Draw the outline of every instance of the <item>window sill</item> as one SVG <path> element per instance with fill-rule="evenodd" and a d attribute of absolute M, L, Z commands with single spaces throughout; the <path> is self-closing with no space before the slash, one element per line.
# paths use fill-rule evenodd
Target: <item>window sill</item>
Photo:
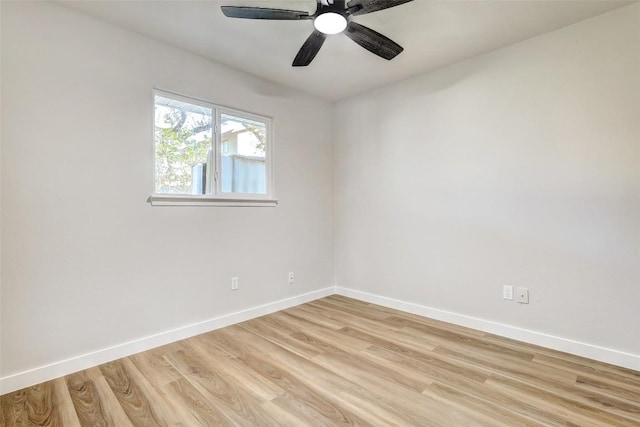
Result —
<path fill-rule="evenodd" d="M 180 195 L 166 195 L 151 195 L 146 201 L 153 206 L 197 206 L 246 207 L 277 207 L 278 201 L 274 199 L 251 199 L 229 198 L 217 198 L 206 196 Z"/>

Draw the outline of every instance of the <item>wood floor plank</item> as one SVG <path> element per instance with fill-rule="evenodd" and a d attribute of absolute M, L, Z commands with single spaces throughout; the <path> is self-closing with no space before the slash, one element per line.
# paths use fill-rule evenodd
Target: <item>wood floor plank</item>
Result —
<path fill-rule="evenodd" d="M 418 425 L 424 426 L 435 425 L 420 415 L 412 414 L 408 411 L 402 411 L 396 404 L 392 404 L 370 390 L 355 382 L 350 381 L 341 375 L 293 354 L 278 354 L 272 353 L 272 357 L 276 357 L 279 362 L 306 384 L 317 390 L 325 390 L 324 393 L 331 390 L 341 390 L 339 402 L 348 409 L 351 408 L 355 414 L 366 420 L 378 416 L 377 422 L 368 425 L 385 425 L 381 420 L 403 420 L 398 423 L 392 422 L 386 425 Z M 376 407 L 377 411 L 369 412 L 363 414 L 361 401 L 369 402 Z M 329 353 L 342 353 L 342 351 L 323 342 L 319 347 L 327 349 Z M 359 397 L 358 403 L 354 403 L 355 396 Z M 346 400 L 348 396 L 352 401 Z"/>
<path fill-rule="evenodd" d="M 347 336 L 359 339 L 367 342 L 371 345 L 386 349 L 397 353 L 410 355 L 419 353 L 422 354 L 429 353 L 435 348 L 430 345 L 424 346 L 422 348 L 420 345 L 418 350 L 413 350 L 416 346 L 409 344 L 402 343 L 394 337 L 390 338 L 387 334 L 387 338 L 384 338 L 379 335 L 373 335 L 360 329 L 350 326 L 340 329 L 338 332 Z"/>
<path fill-rule="evenodd" d="M 53 381 L 49 381 L 22 390 L 16 393 L 5 396 L 1 398 L 2 410 L 2 415 L 0 418 L 5 426 L 39 426 L 56 427 L 61 425 L 59 414 L 56 408 L 56 403 L 55 385 Z"/>
<path fill-rule="evenodd" d="M 277 421 L 268 414 L 262 412 L 260 405 L 264 402 L 245 390 L 241 384 L 230 381 L 226 378 L 216 369 L 208 364 L 207 360 L 194 353 L 188 353 L 181 350 L 166 356 L 170 363 L 202 394 L 207 397 L 209 402 L 217 408 L 229 419 L 240 424 L 262 425 L 266 426 L 277 425 Z"/>
<path fill-rule="evenodd" d="M 619 384 L 606 381 L 587 375 L 578 375 L 575 382 L 577 387 L 581 388 L 581 389 L 594 391 L 617 398 L 635 406 L 640 406 L 640 391 L 636 391 Z"/>
<path fill-rule="evenodd" d="M 401 407 L 396 406 L 389 401 L 378 395 L 372 394 L 365 396 L 361 393 L 354 393 L 350 391 L 340 391 L 339 396 L 344 405 L 360 415 L 372 426 L 438 426 L 438 424 L 430 419 L 426 414 L 422 414 L 405 410 Z"/>
<path fill-rule="evenodd" d="M 548 426 L 553 424 L 540 422 L 529 417 L 524 417 L 505 406 L 499 404 L 495 404 L 484 399 L 480 400 L 455 388 L 439 383 L 433 383 L 422 393 L 431 396 L 438 396 L 443 402 L 454 402 L 459 411 L 473 411 L 484 416 L 485 422 L 498 424 L 509 427 L 524 426 Z M 563 423 L 555 425 L 563 425 Z"/>
<path fill-rule="evenodd" d="M 488 407 L 496 407 L 507 410 L 509 413 L 513 414 L 516 419 L 524 419 L 531 420 L 531 424 L 537 425 L 540 424 L 547 426 L 565 426 L 566 419 L 552 411 L 546 411 L 534 402 L 526 399 L 526 396 L 514 396 L 514 394 L 498 387 L 492 387 L 489 382 L 481 384 L 470 382 L 465 383 L 462 388 L 457 384 L 452 385 L 449 383 L 435 382 L 433 388 L 436 386 L 442 391 L 446 390 L 449 395 L 449 400 L 456 400 L 460 402 L 465 402 L 470 405 L 479 403 Z"/>
<path fill-rule="evenodd" d="M 322 339 L 321 339 L 314 335 L 304 331 L 298 331 L 291 334 L 291 337 L 295 339 L 305 343 L 313 347 L 317 350 L 319 354 L 327 352 L 337 352 L 344 351 L 339 348 Z"/>
<path fill-rule="evenodd" d="M 512 358 L 498 358 L 492 357 L 481 352 L 470 353 L 463 347 L 459 347 L 453 344 L 446 346 L 440 346 L 434 349 L 434 353 L 442 357 L 445 357 L 452 361 L 460 361 L 477 368 L 488 375 L 493 374 L 505 375 L 514 378 L 525 378 L 529 379 L 536 384 L 553 384 L 560 383 L 568 385 L 574 385 L 578 375 L 572 373 L 568 373 L 562 370 L 549 366 L 541 366 L 534 363 Z"/>
<path fill-rule="evenodd" d="M 428 382 L 422 381 L 414 376 L 412 377 L 403 374 L 397 370 L 393 370 L 388 363 L 380 363 L 374 359 L 370 359 L 362 356 L 363 352 L 356 354 L 352 354 L 344 352 L 337 353 L 329 353 L 317 356 L 312 360 L 326 368 L 330 365 L 333 366 L 339 366 L 342 368 L 348 367 L 349 370 L 363 376 L 368 375 L 374 371 L 376 378 L 383 380 L 389 383 L 410 389 L 416 392 L 420 392 L 426 388 Z"/>
<path fill-rule="evenodd" d="M 115 426 L 119 427 L 148 426 L 333 426 L 337 425 L 447 427 L 510 427 L 523 426 L 640 427 L 640 372 L 541 347 L 353 299 L 334 295 L 107 363 L 48 382 L 0 396 L 0 427 L 51 426 Z"/>
<path fill-rule="evenodd" d="M 379 376 L 364 368 L 355 360 L 349 360 L 330 354 L 324 354 L 313 358 L 315 362 L 336 374 L 345 378 L 352 382 L 360 385 L 365 389 L 377 396 L 376 403 L 398 408 L 412 415 L 417 422 L 412 425 L 434 425 L 438 426 L 457 425 L 450 423 L 459 417 L 446 405 L 440 405 L 412 389 L 401 384 L 396 380 Z M 438 413 L 438 417 L 433 416 Z"/>
<path fill-rule="evenodd" d="M 411 334 L 411 330 L 408 334 L 404 327 L 389 326 L 386 322 L 379 321 L 375 321 L 365 318 L 361 318 L 353 314 L 343 312 L 334 307 L 326 308 L 315 308 L 310 306 L 311 311 L 316 310 L 315 315 L 318 317 L 326 316 L 341 322 L 344 326 L 338 329 L 340 331 L 347 329 L 353 329 L 365 332 L 372 336 L 380 338 L 393 336 L 394 341 L 400 341 L 405 345 L 430 350 L 441 344 L 442 340 L 434 340 L 428 341 L 424 333 Z M 417 340 L 416 335 L 420 337 Z"/>
<path fill-rule="evenodd" d="M 339 333 L 339 329 L 343 328 L 344 324 L 338 329 L 328 329 L 317 326 L 317 324 L 311 321 L 311 318 L 293 316 L 286 314 L 290 319 L 288 321 L 298 322 L 300 331 L 307 334 L 317 340 L 331 343 L 331 345 L 343 351 L 352 352 L 360 351 L 367 348 L 371 344 L 363 340 L 353 337 L 345 337 L 344 334 Z M 317 316 L 314 318 L 317 320 Z"/>
<path fill-rule="evenodd" d="M 113 391 L 120 404 L 131 421 L 134 425 L 143 426 L 161 426 L 165 425 L 158 415 L 156 406 L 151 404 L 146 396 L 142 391 L 140 385 L 132 381 L 132 373 L 128 371 L 124 361 L 122 359 L 100 365 L 99 368 L 107 382 Z"/>
<path fill-rule="evenodd" d="M 234 425 L 222 412 L 220 409 L 209 403 L 207 398 L 201 393 L 184 377 L 172 382 L 165 387 L 167 395 L 172 396 L 175 400 L 183 403 L 190 414 L 189 418 L 186 421 L 186 426 L 197 425 L 205 427 L 212 426 L 223 426 Z"/>
<path fill-rule="evenodd" d="M 362 309 L 352 304 L 345 304 L 339 301 L 329 298 L 318 300 L 308 303 L 308 307 L 315 307 L 328 313 L 333 312 L 348 314 L 358 319 L 365 319 L 377 322 L 383 321 L 387 317 L 388 317 L 386 313 L 379 313 L 374 310 Z"/>
<path fill-rule="evenodd" d="M 604 411 L 599 408 L 583 402 L 574 395 L 566 395 L 561 393 L 550 391 L 546 388 L 540 388 L 518 381 L 508 378 L 499 376 L 491 377 L 492 381 L 511 388 L 515 390 L 522 390 L 535 399 L 545 401 L 552 404 L 586 416 L 596 421 L 600 421 L 600 425 L 623 426 L 637 426 L 638 423 L 627 418 Z"/>
<path fill-rule="evenodd" d="M 308 420 L 296 416 L 292 413 L 284 409 L 277 405 L 271 400 L 266 402 L 261 405 L 263 410 L 267 413 L 271 414 L 274 419 L 278 420 L 279 426 L 286 427 L 296 427 L 305 425 L 309 425 Z"/>
<path fill-rule="evenodd" d="M 57 400 L 56 408 L 59 414 L 61 426 L 65 426 L 76 427 L 81 425 L 77 414 L 74 409 L 73 402 L 70 395 L 69 390 L 64 379 L 65 378 L 60 378 L 53 380 L 54 388 L 54 393 L 56 394 Z M 0 421 L 0 425 L 3 425 Z"/>
<path fill-rule="evenodd" d="M 573 361 L 561 355 L 555 356 L 543 353 L 539 353 L 534 356 L 533 361 L 541 365 L 557 367 L 567 371 L 579 374 L 585 374 L 593 376 L 629 389 L 640 394 L 640 378 L 635 378 L 638 376 L 628 374 L 626 370 L 612 369 L 610 365 L 606 365 L 595 361 L 591 365 L 584 359 L 573 358 Z"/>
<path fill-rule="evenodd" d="M 603 381 L 589 383 L 582 378 L 582 384 L 591 384 L 591 387 L 579 386 L 578 377 L 573 381 L 562 380 L 563 374 L 560 369 L 546 366 L 543 369 L 535 364 L 522 364 L 517 366 L 495 365 L 491 367 L 494 375 L 511 378 L 544 390 L 548 393 L 554 393 L 558 395 L 571 395 L 576 403 L 587 405 L 605 413 L 621 416 L 635 421 L 640 425 L 640 394 L 629 392 L 623 393 L 623 398 L 618 397 L 622 390 Z M 596 383 L 600 388 L 593 387 Z M 617 391 L 612 394 L 612 390 Z"/>
<path fill-rule="evenodd" d="M 485 382 L 488 377 L 488 373 L 481 367 L 459 362 L 455 360 L 440 356 L 436 353 L 420 353 L 416 352 L 406 353 L 399 353 L 380 347 L 374 345 L 366 350 L 372 353 L 379 357 L 398 363 L 403 363 L 413 368 L 430 376 L 435 380 L 446 381 L 450 380 L 457 383 L 470 381 L 481 383 Z"/>
<path fill-rule="evenodd" d="M 511 345 L 523 347 L 528 346 L 534 348 L 538 359 L 543 359 L 554 364 L 563 364 L 584 373 L 606 374 L 612 378 L 619 378 L 623 380 L 628 380 L 630 384 L 637 385 L 640 380 L 640 371 L 636 371 L 626 368 L 602 362 L 589 359 L 584 357 L 533 345 L 519 342 L 514 340 L 510 340 Z M 503 337 L 493 336 L 492 339 L 499 340 L 506 340 Z"/>
<path fill-rule="evenodd" d="M 512 349 L 499 343 L 488 342 L 481 337 L 477 337 L 462 335 L 452 331 L 440 328 L 394 316 L 390 316 L 386 321 L 397 326 L 401 325 L 415 329 L 427 335 L 438 337 L 459 345 L 467 347 L 470 351 L 474 351 L 481 350 L 493 353 L 497 356 L 506 354 L 524 360 L 532 360 L 534 356 L 533 353 L 525 351 Z"/>
<path fill-rule="evenodd" d="M 12 393 L 4 395 L 0 397 L 0 403 L 2 411 L 2 418 L 7 427 L 20 426 L 25 426 L 29 424 L 26 406 L 27 394 L 25 388 Z"/>
<path fill-rule="evenodd" d="M 129 358 L 123 358 L 122 362 L 125 369 L 132 382 L 137 385 L 141 392 L 148 400 L 159 420 L 164 426 L 178 426 L 182 425 L 180 418 L 181 413 L 180 408 L 176 408 L 172 401 L 166 397 L 162 391 L 155 388 L 149 380 L 137 367 Z"/>
<path fill-rule="evenodd" d="M 151 384 L 156 385 L 161 388 L 165 385 L 177 380 L 182 376 L 163 358 L 164 354 L 175 350 L 178 345 L 168 345 L 130 356 L 129 358 L 139 371 L 150 380 Z"/>
<path fill-rule="evenodd" d="M 282 389 L 251 369 L 241 360 L 235 357 L 221 356 L 218 351 L 219 350 L 211 341 L 207 340 L 203 343 L 198 340 L 193 340 L 189 343 L 193 350 L 207 361 L 208 365 L 212 366 L 222 371 L 224 376 L 230 380 L 244 385 L 246 390 L 259 400 L 268 401 L 284 393 Z M 211 352 L 212 348 L 217 350 Z"/>
<path fill-rule="evenodd" d="M 304 419 L 311 417 L 322 424 L 331 425 L 351 424 L 362 425 L 366 424 L 356 415 L 342 408 L 337 403 L 334 396 L 323 393 L 316 388 L 312 387 L 283 367 L 278 366 L 263 358 L 253 356 L 250 365 L 284 389 L 286 393 L 273 399 L 276 404 L 287 409 L 297 416 Z"/>
<path fill-rule="evenodd" d="M 425 317 L 415 314 L 377 305 L 356 300 L 340 296 L 334 295 L 328 298 L 332 299 L 337 297 L 348 301 L 355 305 L 359 305 L 364 310 L 373 310 L 386 313 L 385 323 L 390 318 L 402 318 L 429 326 L 454 332 L 466 336 L 479 337 L 483 337 L 487 336 L 487 333 L 457 325 L 455 325 L 442 321 Z"/>
<path fill-rule="evenodd" d="M 27 399 L 25 403 L 27 408 L 27 413 L 30 423 L 37 426 L 45 426 L 56 427 L 60 425 L 58 411 L 55 409 L 57 405 L 54 384 L 52 380 L 29 388 L 27 394 Z"/>
<path fill-rule="evenodd" d="M 319 354 L 319 350 L 314 346 L 303 341 L 297 340 L 285 331 L 283 331 L 271 326 L 260 318 L 245 322 L 239 325 L 259 336 L 272 342 L 288 351 L 293 352 L 309 359 Z"/>
<path fill-rule="evenodd" d="M 85 371 L 95 387 L 95 391 L 100 402 L 104 413 L 108 414 L 112 421 L 113 425 L 120 427 L 133 427 L 133 424 L 129 418 L 104 377 L 98 368 L 94 367 Z"/>
<path fill-rule="evenodd" d="M 70 396 L 79 420 L 82 426 L 108 427 L 116 425 L 113 420 L 113 412 L 105 410 L 106 402 L 100 396 L 93 381 L 89 377 L 87 371 L 83 371 L 66 376 L 66 381 Z"/>
<path fill-rule="evenodd" d="M 531 406 L 543 414 L 552 414 L 560 420 L 565 422 L 565 425 L 574 425 L 584 427 L 598 427 L 618 425 L 619 424 L 607 424 L 600 420 L 591 417 L 553 400 L 545 400 L 529 392 L 525 392 L 495 381 L 491 377 L 486 381 L 486 386 L 489 391 L 499 392 L 504 395 L 507 395 L 527 405 Z"/>
<path fill-rule="evenodd" d="M 306 382 L 285 366 L 273 362 L 268 355 L 278 351 L 274 344 L 263 339 L 238 326 L 233 326 L 219 333 L 219 338 L 228 345 L 231 336 L 242 337 L 243 346 L 236 342 L 227 349 L 242 360 L 251 368 L 283 389 L 286 393 L 273 399 L 273 402 L 280 406 L 285 407 L 297 416 L 308 416 L 318 420 L 340 424 L 348 423 L 365 424 L 357 416 L 341 409 L 336 403 L 334 396 L 323 393 L 311 384 Z"/>
<path fill-rule="evenodd" d="M 292 317 L 297 320 L 301 319 L 315 326 L 324 330 L 337 330 L 345 326 L 342 322 L 335 321 L 327 317 L 316 316 L 311 306 L 303 305 L 287 309 L 279 313 L 275 313 L 276 316 L 286 315 Z"/>

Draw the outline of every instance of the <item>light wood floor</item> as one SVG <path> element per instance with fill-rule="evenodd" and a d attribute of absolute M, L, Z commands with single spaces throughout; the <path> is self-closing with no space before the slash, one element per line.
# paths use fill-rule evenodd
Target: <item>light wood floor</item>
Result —
<path fill-rule="evenodd" d="M 236 425 L 279 426 L 354 425 L 377 426 L 640 426 L 640 373 L 338 296 L 330 297 L 128 357 L 0 397 L 0 426 L 162 426 L 171 425 L 194 426 Z"/>

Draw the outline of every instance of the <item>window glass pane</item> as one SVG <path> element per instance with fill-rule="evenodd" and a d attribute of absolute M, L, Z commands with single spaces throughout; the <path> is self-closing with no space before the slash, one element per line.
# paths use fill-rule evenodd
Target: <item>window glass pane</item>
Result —
<path fill-rule="evenodd" d="M 206 194 L 211 192 L 209 176 L 211 172 L 212 158 L 212 109 L 174 99 L 156 95 L 155 100 L 155 193 L 190 194 Z"/>
<path fill-rule="evenodd" d="M 267 127 L 266 123 L 226 114 L 221 114 L 221 188 L 224 193 L 245 193 L 262 194 L 266 193 L 266 160 L 267 136 Z"/>

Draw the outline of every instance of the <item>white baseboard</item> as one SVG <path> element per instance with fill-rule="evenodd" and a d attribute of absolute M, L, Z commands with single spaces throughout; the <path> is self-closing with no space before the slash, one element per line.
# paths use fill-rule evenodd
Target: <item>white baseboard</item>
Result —
<path fill-rule="evenodd" d="M 635 370 L 640 371 L 640 355 L 632 354 L 542 333 L 460 314 L 437 309 L 417 304 L 378 295 L 342 287 L 336 287 L 337 294 L 367 302 L 431 318 L 462 326 L 545 347 Z"/>
<path fill-rule="evenodd" d="M 640 355 L 631 354 L 503 324 L 378 295 L 342 287 L 330 287 L 320 290 L 292 297 L 163 332 L 114 346 L 0 378 L 0 395 L 4 394 L 140 352 L 234 324 L 328 296 L 337 294 L 395 309 L 459 325 L 541 346 L 640 371 Z"/>
<path fill-rule="evenodd" d="M 89 353 L 78 356 L 0 378 L 0 395 L 47 381 L 124 357 L 170 343 L 251 319 L 331 295 L 335 293 L 335 287 L 327 288 L 288 298 L 188 325 Z"/>

